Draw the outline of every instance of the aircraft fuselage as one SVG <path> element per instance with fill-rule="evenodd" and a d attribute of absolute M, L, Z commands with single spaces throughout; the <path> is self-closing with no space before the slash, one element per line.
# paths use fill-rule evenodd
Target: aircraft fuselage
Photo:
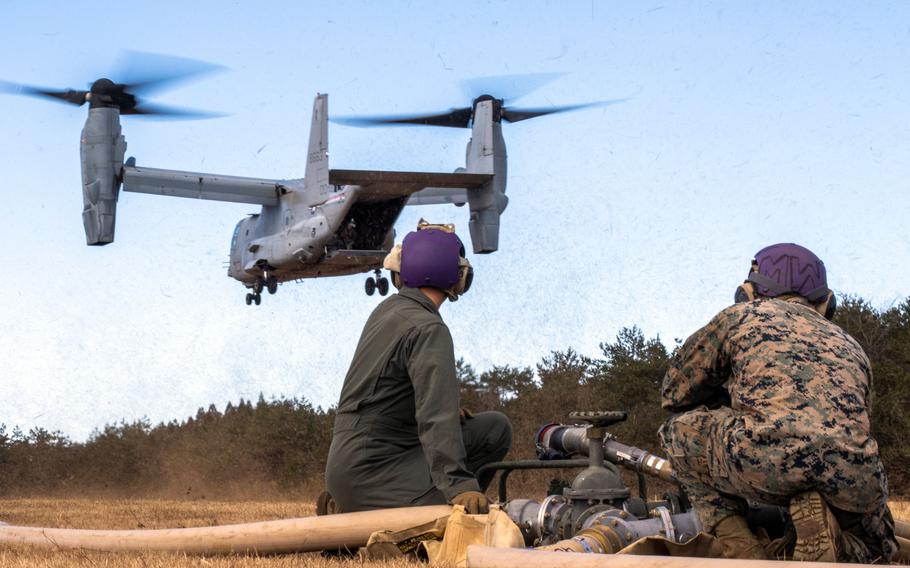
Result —
<path fill-rule="evenodd" d="M 338 186 L 328 198 L 312 205 L 301 202 L 301 195 L 294 190 L 281 195 L 278 206 L 263 206 L 261 212 L 241 220 L 235 228 L 231 244 L 229 275 L 251 288 L 267 272 L 281 282 L 307 278 L 363 273 L 381 266 L 382 257 L 391 249 L 394 237 L 392 228 L 407 200 L 401 197 L 385 200 L 359 200 L 361 186 Z"/>

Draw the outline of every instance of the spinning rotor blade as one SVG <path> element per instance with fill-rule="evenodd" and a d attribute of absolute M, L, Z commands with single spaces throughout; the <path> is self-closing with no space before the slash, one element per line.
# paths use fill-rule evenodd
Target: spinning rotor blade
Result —
<path fill-rule="evenodd" d="M 224 69 L 220 66 L 199 61 L 171 56 L 127 51 L 121 60 L 120 69 L 115 76 L 121 83 L 104 78 L 94 81 L 88 91 L 65 90 L 52 90 L 0 81 L 0 92 L 50 98 L 78 105 L 90 102 L 92 108 L 103 107 L 119 109 L 121 115 L 137 115 L 176 119 L 195 119 L 219 117 L 225 114 L 192 109 L 187 109 L 147 103 L 138 98 L 137 94 L 148 94 L 204 74 Z"/>
<path fill-rule="evenodd" d="M 455 127 L 467 127 L 472 117 L 472 107 L 454 108 L 445 113 L 411 116 L 392 115 L 386 116 L 351 117 L 333 117 L 330 121 L 349 126 L 366 127 L 389 125 L 421 125 Z"/>
<path fill-rule="evenodd" d="M 540 108 L 512 108 L 505 105 L 507 100 L 521 97 L 562 75 L 561 73 L 537 73 L 535 74 L 505 75 L 465 80 L 461 82 L 462 88 L 472 97 L 473 103 L 470 107 L 455 108 L 439 113 L 412 115 L 404 115 L 331 117 L 332 122 L 350 126 L 365 127 L 388 125 L 422 125 L 466 128 L 470 126 L 473 118 L 474 107 L 481 101 L 494 101 L 494 121 L 517 122 L 551 114 L 619 103 L 628 99 L 617 99 L 588 103 Z M 488 93 L 498 93 L 494 97 Z"/>
<path fill-rule="evenodd" d="M 173 56 L 131 51 L 126 51 L 121 58 L 118 68 L 112 75 L 119 83 L 125 85 L 129 91 L 135 94 L 147 95 L 160 90 L 174 87 L 181 83 L 202 75 L 224 70 L 224 67 L 206 62 Z"/>
<path fill-rule="evenodd" d="M 52 90 L 31 86 L 0 81 L 0 92 L 30 96 L 51 98 L 59 101 L 77 105 L 85 104 L 88 91 L 66 90 Z"/>
<path fill-rule="evenodd" d="M 470 124 L 473 117 L 473 107 L 453 108 L 444 113 L 410 116 L 395 115 L 385 116 L 351 117 L 332 117 L 331 121 L 343 125 L 359 127 L 370 127 L 390 125 L 406 126 L 411 125 L 422 125 L 467 128 Z M 605 106 L 624 102 L 629 99 L 623 98 L 589 103 L 528 109 L 501 107 L 501 117 L 504 122 L 512 123 L 547 115 L 589 108 Z"/>
<path fill-rule="evenodd" d="M 131 115 L 149 118 L 158 118 L 168 120 L 187 120 L 217 118 L 227 116 L 226 114 L 222 113 L 168 106 L 149 103 L 142 103 L 131 109 L 125 110 L 120 114 L 127 115 Z"/>
<path fill-rule="evenodd" d="M 587 108 L 606 106 L 624 102 L 628 99 L 615 99 L 611 100 L 554 107 L 531 109 L 524 109 L 502 108 L 502 119 L 507 122 L 512 123 L 550 114 L 566 112 Z"/>
<path fill-rule="evenodd" d="M 529 74 L 520 74 L 492 76 L 461 80 L 460 85 L 467 98 L 474 99 L 487 93 L 496 93 L 499 98 L 508 101 L 520 98 L 538 89 L 548 83 L 563 75 L 563 73 L 533 73 Z"/>

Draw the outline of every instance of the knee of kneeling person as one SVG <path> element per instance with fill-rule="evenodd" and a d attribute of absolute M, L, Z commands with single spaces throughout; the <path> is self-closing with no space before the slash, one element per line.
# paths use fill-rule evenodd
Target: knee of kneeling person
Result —
<path fill-rule="evenodd" d="M 506 415 L 497 411 L 488 411 L 475 414 L 471 420 L 478 420 L 477 425 L 480 426 L 487 437 L 491 445 L 503 448 L 507 451 L 511 447 L 512 437 L 512 427 L 511 423 Z"/>
<path fill-rule="evenodd" d="M 679 475 L 684 475 L 686 469 L 706 469 L 705 461 L 708 457 L 703 455 L 705 451 L 705 442 L 704 437 L 707 433 L 698 427 L 697 423 L 693 423 L 692 417 L 686 414 L 682 414 L 673 417 L 666 421 L 660 428 L 658 434 L 663 452 Z"/>
<path fill-rule="evenodd" d="M 511 449 L 512 437 L 512 426 L 510 421 L 506 415 L 500 412 L 493 411 L 489 413 L 492 414 L 495 419 L 495 428 L 494 432 L 498 435 L 499 441 L 499 445 L 507 449 Z"/>
<path fill-rule="evenodd" d="M 733 413 L 732 409 L 724 408 L 711 410 L 703 406 L 671 417 L 660 428 L 658 434 L 665 451 L 669 452 L 680 447 L 686 447 L 694 440 L 702 439 L 721 428 L 721 430 Z"/>

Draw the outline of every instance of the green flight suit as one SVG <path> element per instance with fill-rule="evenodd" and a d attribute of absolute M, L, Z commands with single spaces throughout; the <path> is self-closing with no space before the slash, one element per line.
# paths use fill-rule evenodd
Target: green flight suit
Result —
<path fill-rule="evenodd" d="M 478 413 L 462 425 L 459 416 L 459 391 L 452 338 L 434 303 L 418 289 L 402 288 L 400 292 L 382 302 L 371 315 L 364 328 L 343 385 L 325 475 L 327 489 L 335 500 L 340 512 L 445 503 L 460 493 L 480 490 L 493 476 L 488 476 L 479 483 L 472 473 L 485 463 L 501 460 L 508 451 L 511 441 L 511 427 L 506 416 L 496 412 Z"/>

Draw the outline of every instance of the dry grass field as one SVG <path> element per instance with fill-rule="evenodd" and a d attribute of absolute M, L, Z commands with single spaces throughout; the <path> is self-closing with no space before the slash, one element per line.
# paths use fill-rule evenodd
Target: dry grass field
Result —
<path fill-rule="evenodd" d="M 148 529 L 221 525 L 315 515 L 313 502 L 275 501 L 241 502 L 211 501 L 37 499 L 0 500 L 0 519 L 13 525 L 102 529 Z M 119 567 L 142 568 L 185 567 L 263 567 L 318 566 L 324 568 L 363 568 L 359 561 L 326 559 L 317 554 L 307 554 L 259 557 L 247 556 L 222 556 L 206 557 L 154 552 L 140 553 L 103 553 L 87 551 L 51 551 L 22 547 L 0 547 L 0 567 Z M 396 567 L 395 562 L 376 566 Z"/>
<path fill-rule="evenodd" d="M 17 499 L 0 501 L 0 519 L 14 525 L 38 526 L 68 528 L 146 529 L 220 525 L 314 515 L 313 502 L 285 501 L 233 502 L 229 501 L 101 500 L 63 499 Z M 357 559 L 340 560 L 324 558 L 317 554 L 306 554 L 263 557 L 243 556 L 224 556 L 206 557 L 152 552 L 144 553 L 103 553 L 83 551 L 50 551 L 21 547 L 0 547 L 0 567 L 119 567 L 142 568 L 182 567 L 276 567 L 363 568 L 363 564 Z M 892 509 L 896 517 L 910 520 L 910 501 L 892 502 Z M 371 568 L 403 568 L 414 564 L 402 561 L 393 563 L 374 563 Z"/>
<path fill-rule="evenodd" d="M 903 500 L 901 501 L 891 501 L 890 506 L 891 510 L 895 518 L 898 518 L 906 521 L 910 521 L 910 500 Z"/>

